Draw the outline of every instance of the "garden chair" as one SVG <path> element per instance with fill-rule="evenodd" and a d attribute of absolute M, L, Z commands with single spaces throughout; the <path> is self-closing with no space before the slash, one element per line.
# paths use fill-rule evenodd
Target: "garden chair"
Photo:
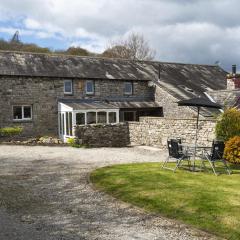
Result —
<path fill-rule="evenodd" d="M 169 155 L 164 162 L 162 166 L 162 168 L 172 170 L 173 172 L 177 171 L 175 170 L 180 167 L 183 160 L 185 160 L 188 162 L 188 166 L 190 170 L 191 168 L 190 156 L 186 153 L 188 152 L 184 152 L 182 147 L 181 144 L 181 139 L 170 139 L 166 141 L 168 142 L 167 143 Z M 176 160 L 176 166 L 173 168 L 167 167 L 167 165 L 170 161 L 172 159 Z"/>
<path fill-rule="evenodd" d="M 203 150 L 202 157 L 202 167 L 206 168 L 205 163 L 205 162 L 209 162 L 214 174 L 217 175 L 218 175 L 217 171 L 216 170 L 216 163 L 218 162 L 222 162 L 224 167 L 226 171 L 230 176 L 231 172 L 223 156 L 224 152 L 225 145 L 224 142 L 220 141 L 213 141 L 211 151 L 210 153 L 205 150 Z"/>

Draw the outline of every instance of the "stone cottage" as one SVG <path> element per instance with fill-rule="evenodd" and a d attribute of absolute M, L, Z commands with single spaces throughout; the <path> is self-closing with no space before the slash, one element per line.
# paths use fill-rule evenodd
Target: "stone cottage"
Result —
<path fill-rule="evenodd" d="M 0 56 L 0 127 L 21 125 L 24 130 L 23 134 L 28 136 L 45 135 L 59 135 L 63 138 L 71 136 L 74 125 L 100 124 L 104 123 L 111 124 L 127 121 L 137 121 L 142 116 L 173 117 L 184 118 L 195 115 L 194 110 L 189 108 L 178 109 L 176 101 L 196 96 L 207 96 L 206 91 L 217 91 L 226 89 L 226 72 L 218 66 L 170 63 L 116 59 L 108 59 L 93 57 L 84 57 L 14 52 L 1 51 Z M 212 115 L 207 111 L 203 113 L 207 116 Z"/>
<path fill-rule="evenodd" d="M 226 107 L 235 107 L 240 109 L 240 73 L 239 75 L 236 71 L 236 65 L 233 65 L 232 68 L 232 72 L 228 74 L 227 75 L 227 85 L 225 89 L 219 90 L 218 91 L 214 90 L 210 90 L 207 92 L 208 96 L 210 96 L 213 101 L 214 99 L 214 101 L 224 105 Z"/>

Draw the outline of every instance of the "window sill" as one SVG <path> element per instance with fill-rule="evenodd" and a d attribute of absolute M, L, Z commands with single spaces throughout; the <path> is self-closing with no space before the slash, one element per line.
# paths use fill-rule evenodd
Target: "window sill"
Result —
<path fill-rule="evenodd" d="M 65 96 L 73 96 L 73 93 L 64 93 Z"/>
<path fill-rule="evenodd" d="M 34 121 L 31 119 L 21 119 L 17 120 L 19 119 L 13 119 L 15 120 L 11 120 L 15 123 L 30 123 Z"/>

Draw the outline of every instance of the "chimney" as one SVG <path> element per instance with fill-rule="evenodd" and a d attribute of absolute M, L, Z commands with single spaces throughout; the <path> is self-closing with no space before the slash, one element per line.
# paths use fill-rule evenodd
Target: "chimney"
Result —
<path fill-rule="evenodd" d="M 232 75 L 236 75 L 236 64 L 235 64 L 233 65 L 232 66 Z"/>
<path fill-rule="evenodd" d="M 232 65 L 232 73 L 227 75 L 227 90 L 231 90 L 240 89 L 240 74 L 236 74 L 238 73 L 236 71 L 237 67 L 234 63 L 234 65 Z"/>

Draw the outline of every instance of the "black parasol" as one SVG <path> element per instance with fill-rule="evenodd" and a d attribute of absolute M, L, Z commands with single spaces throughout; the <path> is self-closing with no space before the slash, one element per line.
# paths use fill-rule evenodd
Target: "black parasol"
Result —
<path fill-rule="evenodd" d="M 196 151 L 197 142 L 198 134 L 199 122 L 199 118 L 200 108 L 203 107 L 208 108 L 221 109 L 222 107 L 221 105 L 214 102 L 208 99 L 209 98 L 197 97 L 199 98 L 195 98 L 179 101 L 178 104 L 180 106 L 186 106 L 193 107 L 197 107 L 197 120 L 196 127 L 195 144 L 195 150 L 194 157 L 195 159 Z"/>

